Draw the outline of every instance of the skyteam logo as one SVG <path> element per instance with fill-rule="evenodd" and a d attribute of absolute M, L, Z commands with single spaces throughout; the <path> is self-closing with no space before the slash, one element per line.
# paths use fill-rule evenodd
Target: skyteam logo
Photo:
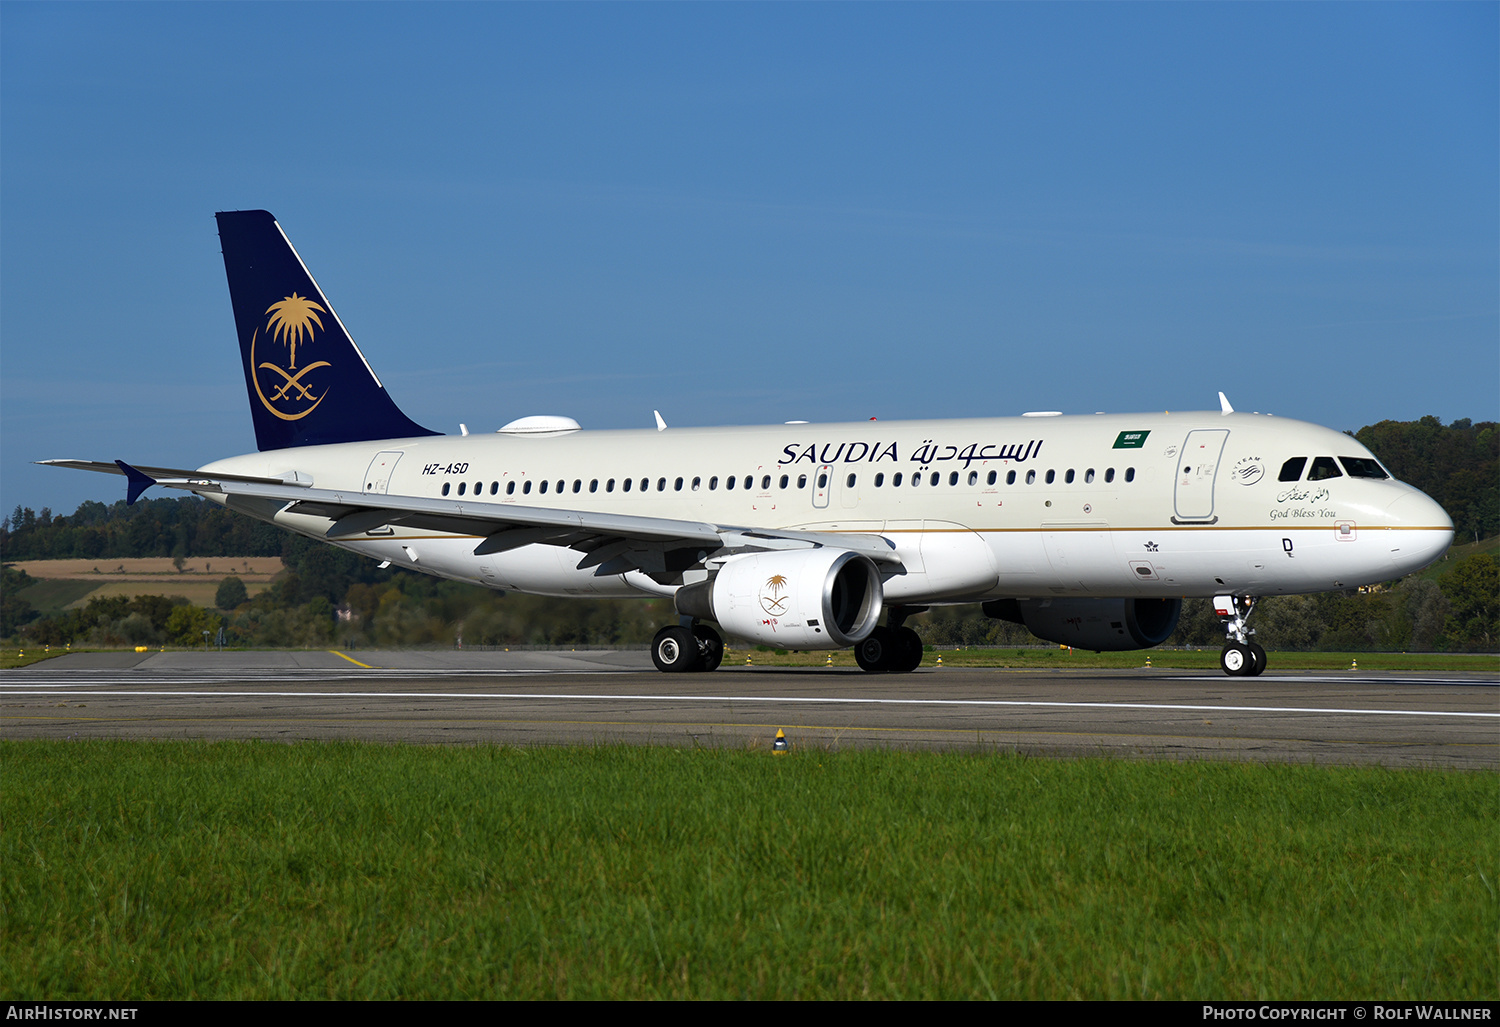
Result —
<path fill-rule="evenodd" d="M 316 371 L 332 366 L 328 361 L 320 360 L 309 363 L 304 355 L 302 368 L 298 366 L 298 349 L 312 343 L 323 327 L 319 314 L 328 313 L 320 304 L 295 293 L 273 304 L 265 311 L 269 317 L 265 327 L 274 354 L 276 345 L 284 346 L 286 351 L 286 367 L 269 358 L 257 362 L 258 328 L 252 338 L 251 359 L 254 370 L 252 377 L 257 395 L 265 408 L 278 418 L 289 421 L 299 420 L 312 412 L 327 394 L 326 386 L 320 385 Z"/>

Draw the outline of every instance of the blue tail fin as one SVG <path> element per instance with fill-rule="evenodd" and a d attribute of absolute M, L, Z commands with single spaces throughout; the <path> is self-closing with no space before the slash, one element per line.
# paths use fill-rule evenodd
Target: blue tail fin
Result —
<path fill-rule="evenodd" d="M 272 214 L 259 210 L 216 213 L 258 446 L 260 450 L 440 434 L 417 425 L 398 409 L 341 323 Z"/>

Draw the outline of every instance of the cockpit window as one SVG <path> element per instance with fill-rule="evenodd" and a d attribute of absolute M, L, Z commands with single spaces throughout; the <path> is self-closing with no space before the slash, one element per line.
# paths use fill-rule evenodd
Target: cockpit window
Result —
<path fill-rule="evenodd" d="M 1338 458 L 1349 476 L 1357 478 L 1387 479 L 1389 475 L 1375 459 L 1342 456 Z"/>
<path fill-rule="evenodd" d="M 1280 470 L 1279 480 L 1283 482 L 1294 482 L 1299 481 L 1307 461 L 1307 457 L 1294 457 L 1285 462 Z"/>
<path fill-rule="evenodd" d="M 1313 460 L 1307 481 L 1319 481 L 1343 476 L 1333 458 L 1328 456 L 1321 456 Z"/>

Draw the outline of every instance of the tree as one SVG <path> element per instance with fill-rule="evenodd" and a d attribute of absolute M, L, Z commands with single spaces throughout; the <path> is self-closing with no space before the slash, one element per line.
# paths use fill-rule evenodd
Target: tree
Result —
<path fill-rule="evenodd" d="M 238 576 L 227 576 L 221 583 L 216 592 L 215 601 L 216 608 L 226 611 L 231 611 L 248 601 L 248 592 L 243 582 Z"/>

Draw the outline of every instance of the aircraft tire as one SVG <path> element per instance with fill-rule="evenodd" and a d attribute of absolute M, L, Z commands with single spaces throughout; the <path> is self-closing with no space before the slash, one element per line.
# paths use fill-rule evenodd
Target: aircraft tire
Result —
<path fill-rule="evenodd" d="M 1246 676 L 1258 676 L 1263 673 L 1267 665 L 1267 657 L 1265 649 L 1257 643 L 1251 642 L 1248 647 L 1253 658 L 1253 666 L 1245 672 Z"/>
<path fill-rule="evenodd" d="M 722 663 L 725 647 L 722 636 L 714 629 L 706 625 L 694 625 L 692 632 L 699 645 L 700 665 L 695 669 L 707 672 L 715 671 Z"/>
<path fill-rule="evenodd" d="M 920 666 L 923 654 L 923 644 L 919 635 L 912 628 L 902 627 L 895 631 L 897 650 L 892 669 L 899 673 L 910 673 Z"/>
<path fill-rule="evenodd" d="M 1252 673 L 1256 662 L 1250 647 L 1238 642 L 1232 642 L 1227 644 L 1221 652 L 1221 667 L 1226 675 L 1237 676 L 1246 676 Z"/>
<path fill-rule="evenodd" d="M 702 664 L 698 640 L 689 629 L 678 626 L 669 626 L 658 632 L 652 643 L 652 659 L 658 669 L 664 672 L 688 672 L 698 669 Z"/>
<path fill-rule="evenodd" d="M 893 669 L 893 659 L 898 655 L 892 630 L 883 626 L 876 626 L 869 636 L 854 645 L 854 655 L 857 663 L 863 671 L 874 673 L 885 672 Z"/>

